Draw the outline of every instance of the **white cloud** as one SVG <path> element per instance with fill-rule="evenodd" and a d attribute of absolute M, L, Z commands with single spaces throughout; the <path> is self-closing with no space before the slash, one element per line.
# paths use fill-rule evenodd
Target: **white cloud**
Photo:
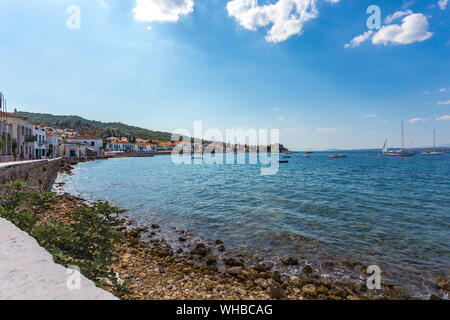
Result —
<path fill-rule="evenodd" d="M 260 5 L 257 0 L 232 0 L 227 3 L 226 8 L 230 17 L 234 17 L 239 24 L 246 29 L 255 31 L 260 27 L 264 27 L 271 26 L 265 37 L 266 41 L 277 43 L 285 40 L 294 35 L 302 35 L 304 23 L 318 16 L 317 4 L 319 0 L 279 0 L 274 3 Z M 327 0 L 328 2 L 335 3 L 339 2 L 339 0 Z"/>
<path fill-rule="evenodd" d="M 304 133 L 308 132 L 308 129 L 304 128 L 286 128 L 284 129 L 288 132 L 299 132 Z"/>
<path fill-rule="evenodd" d="M 439 0 L 438 3 L 439 6 L 441 10 L 445 10 L 447 6 L 448 2 L 448 0 Z"/>
<path fill-rule="evenodd" d="M 439 89 L 439 91 L 440 93 L 444 92 L 448 90 L 447 88 L 443 88 Z"/>
<path fill-rule="evenodd" d="M 286 119 L 285 118 L 284 116 L 279 116 L 275 118 L 277 119 L 276 120 L 282 121 Z"/>
<path fill-rule="evenodd" d="M 402 25 L 394 24 L 389 24 L 384 26 L 377 32 L 368 31 L 363 34 L 356 37 L 348 44 L 343 47 L 347 48 L 356 47 L 362 43 L 372 38 L 372 44 L 382 44 L 386 45 L 390 44 L 410 44 L 416 42 L 421 42 L 431 38 L 433 34 L 428 31 L 429 24 L 428 23 L 427 17 L 419 13 L 415 14 L 410 10 L 405 11 L 399 11 L 391 15 L 386 18 L 386 24 L 406 15 L 402 20 Z"/>
<path fill-rule="evenodd" d="M 366 118 L 375 118 L 378 116 L 375 114 L 365 114 L 361 117 Z"/>
<path fill-rule="evenodd" d="M 412 123 L 426 122 L 427 120 L 423 118 L 412 118 L 414 119 L 410 119 L 409 122 Z"/>
<path fill-rule="evenodd" d="M 440 101 L 439 100 L 438 105 L 449 105 L 450 104 L 450 100 L 446 100 L 448 101 Z"/>
<path fill-rule="evenodd" d="M 414 13 L 410 10 L 406 10 L 408 11 L 398 11 L 391 15 L 387 16 L 386 20 L 385 18 L 385 23 L 388 24 L 392 23 L 393 21 L 406 15 L 410 15 Z"/>
<path fill-rule="evenodd" d="M 337 132 L 337 128 L 318 128 L 314 130 L 316 131 L 314 132 L 319 133 L 335 133 Z"/>
<path fill-rule="evenodd" d="M 422 92 L 422 94 L 427 95 L 429 94 L 429 91 L 426 91 Z"/>
<path fill-rule="evenodd" d="M 400 25 L 395 24 L 384 26 L 376 33 L 372 36 L 372 42 L 375 44 L 382 44 L 386 45 L 390 43 L 395 44 L 408 44 L 416 42 L 421 42 L 426 40 L 432 37 L 432 33 L 428 31 L 428 24 L 427 17 L 422 14 L 418 13 L 419 14 L 412 14 L 407 16 L 402 20 L 402 24 Z"/>
<path fill-rule="evenodd" d="M 444 115 L 435 119 L 439 121 L 444 120 L 450 120 L 450 115 Z"/>
<path fill-rule="evenodd" d="M 96 1 L 101 7 L 105 9 L 109 9 L 109 6 L 106 0 L 96 0 Z"/>
<path fill-rule="evenodd" d="M 364 133 L 366 134 L 364 135 L 374 135 L 377 133 L 373 131 L 368 131 Z"/>
<path fill-rule="evenodd" d="M 177 22 L 180 18 L 182 16 L 188 15 L 194 11 L 194 0 L 136 0 L 136 5 L 133 11 L 135 19 L 148 22 L 152 22 L 156 21 L 161 22 Z"/>
<path fill-rule="evenodd" d="M 373 32 L 371 29 L 363 34 L 355 37 L 356 38 L 352 39 L 350 43 L 347 44 L 346 43 L 344 47 L 347 48 L 357 47 L 362 43 L 368 40 L 372 36 Z"/>

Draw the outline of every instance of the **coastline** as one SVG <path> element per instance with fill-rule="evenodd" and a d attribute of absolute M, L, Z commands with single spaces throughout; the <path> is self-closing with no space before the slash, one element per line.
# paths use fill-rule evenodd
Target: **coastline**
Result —
<path fill-rule="evenodd" d="M 281 257 L 278 263 L 268 262 L 262 257 L 258 257 L 246 252 L 236 252 L 228 251 L 219 239 L 214 243 L 207 243 L 194 236 L 189 236 L 188 230 L 163 230 L 157 225 L 137 225 L 133 220 L 128 220 L 124 231 L 127 241 L 118 247 L 121 262 L 113 268 L 129 285 L 130 292 L 125 299 L 242 299 L 290 299 L 294 300 L 311 299 L 351 300 L 368 299 L 418 299 L 406 291 L 400 286 L 383 282 L 382 290 L 367 290 L 365 280 L 369 276 L 366 272 L 367 266 L 357 261 L 343 261 L 348 272 L 342 277 L 331 277 L 322 270 L 332 271 L 339 266 L 333 261 L 322 261 L 319 266 L 305 264 L 305 260 L 294 257 Z M 85 200 L 67 194 L 58 197 L 67 208 Z M 161 236 L 169 232 L 177 234 L 178 244 L 169 243 Z M 440 280 L 442 296 L 448 293 L 448 282 L 444 283 Z M 292 273 L 293 268 L 302 270 L 296 274 Z M 432 294 L 429 299 L 441 299 Z M 68 173 L 67 166 L 62 172 Z"/>

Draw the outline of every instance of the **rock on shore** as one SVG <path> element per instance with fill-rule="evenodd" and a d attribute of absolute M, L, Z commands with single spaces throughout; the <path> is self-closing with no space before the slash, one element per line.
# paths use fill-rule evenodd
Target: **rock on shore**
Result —
<path fill-rule="evenodd" d="M 289 257 L 277 265 L 257 259 L 250 259 L 246 253 L 224 253 L 217 247 L 224 246 L 220 240 L 209 244 L 192 240 L 184 231 L 177 236 L 180 246 L 188 250 L 175 250 L 161 235 L 161 226 L 154 224 L 147 228 L 137 227 L 130 221 L 122 231 L 125 236 L 125 242 L 117 245 L 117 254 L 120 261 L 112 268 L 126 284 L 128 291 L 123 298 L 142 300 L 152 299 L 161 300 L 188 300 L 197 299 L 220 300 L 228 299 L 235 300 L 253 300 L 286 299 L 298 300 L 311 299 L 347 300 L 370 299 L 406 299 L 410 298 L 401 287 L 384 283 L 382 291 L 368 290 L 364 282 L 356 278 L 343 280 L 322 277 L 317 271 L 317 266 L 301 265 L 299 260 L 294 257 Z M 59 196 L 54 212 L 59 214 L 53 218 L 64 219 L 64 212 L 81 204 L 83 200 L 69 195 Z M 292 267 L 300 268 L 300 272 L 297 276 L 285 272 Z M 437 285 L 444 289 L 448 288 L 448 282 L 441 278 Z M 359 268 L 361 264 L 354 264 Z M 332 265 L 327 262 L 327 267 Z"/>

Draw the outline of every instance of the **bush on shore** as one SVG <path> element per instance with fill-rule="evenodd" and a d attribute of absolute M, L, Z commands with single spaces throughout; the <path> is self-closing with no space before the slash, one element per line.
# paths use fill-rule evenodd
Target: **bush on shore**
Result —
<path fill-rule="evenodd" d="M 52 254 L 56 263 L 66 266 L 78 266 L 82 274 L 96 283 L 112 285 L 116 294 L 120 295 L 126 289 L 123 284 L 118 281 L 116 274 L 112 271 L 111 266 L 118 262 L 115 245 L 123 241 L 123 235 L 120 230 L 123 224 L 119 217 L 125 211 L 106 202 L 99 202 L 91 206 L 84 205 L 65 216 L 69 222 L 52 221 L 46 217 L 46 213 L 52 210 L 52 206 L 56 203 L 56 193 L 35 193 L 32 188 L 22 181 L 17 181 L 0 185 L 0 216 L 10 221 L 22 230 L 28 233 L 36 239 L 39 244 Z"/>

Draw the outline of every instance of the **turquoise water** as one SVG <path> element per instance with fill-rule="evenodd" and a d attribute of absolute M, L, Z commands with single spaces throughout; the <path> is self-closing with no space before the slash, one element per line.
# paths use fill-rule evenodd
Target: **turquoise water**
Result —
<path fill-rule="evenodd" d="M 427 293 L 436 277 L 449 277 L 450 254 L 449 249 L 450 223 L 450 153 L 440 156 L 417 156 L 410 158 L 386 158 L 375 152 L 346 152 L 350 157 L 343 159 L 328 159 L 329 153 L 315 153 L 308 159 L 299 154 L 293 154 L 288 164 L 280 164 L 279 174 L 272 176 L 261 176 L 258 165 L 174 165 L 169 155 L 150 158 L 126 158 L 78 164 L 72 177 L 62 177 L 67 182 L 66 191 L 90 199 L 110 200 L 120 206 L 130 210 L 130 215 L 138 221 L 146 223 L 158 223 L 166 227 L 183 227 L 205 239 L 222 239 L 226 246 L 268 256 L 300 255 L 312 262 L 336 258 L 355 260 L 380 266 L 386 277 L 417 293 Z"/>

